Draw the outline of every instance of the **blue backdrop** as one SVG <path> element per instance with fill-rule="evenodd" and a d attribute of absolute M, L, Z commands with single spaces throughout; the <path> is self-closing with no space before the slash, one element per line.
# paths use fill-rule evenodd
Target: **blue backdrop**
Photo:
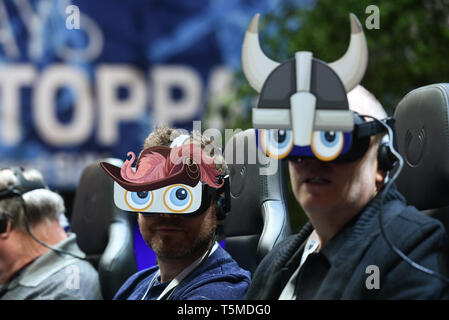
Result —
<path fill-rule="evenodd" d="M 42 171 L 50 186 L 59 189 L 75 189 L 80 173 L 86 164 L 100 158 L 109 157 L 125 158 L 128 151 L 139 152 L 144 139 L 157 121 L 191 130 L 193 119 L 201 119 L 206 101 L 212 89 L 220 86 L 236 68 L 240 68 L 240 53 L 244 32 L 253 15 L 276 9 L 280 0 L 239 1 L 235 0 L 166 0 L 162 1 L 138 0 L 82 0 L 78 1 L 0 0 L 0 168 L 16 164 L 34 167 Z"/>

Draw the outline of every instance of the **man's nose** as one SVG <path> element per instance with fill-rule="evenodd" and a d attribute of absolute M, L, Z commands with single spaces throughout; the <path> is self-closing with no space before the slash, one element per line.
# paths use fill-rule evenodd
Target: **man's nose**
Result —
<path fill-rule="evenodd" d="M 294 165 L 297 168 L 316 168 L 316 169 L 320 168 L 322 169 L 330 167 L 332 164 L 332 162 L 325 162 L 313 157 L 303 157 L 299 158 L 290 160 Z"/>
<path fill-rule="evenodd" d="M 182 215 L 167 213 L 159 213 L 157 214 L 156 214 L 159 218 L 171 221 L 179 220 L 184 217 L 180 216 Z"/>
<path fill-rule="evenodd" d="M 290 159 L 290 161 L 296 164 L 300 164 L 302 165 L 312 163 L 317 163 L 315 164 L 323 163 L 322 161 L 316 158 L 312 157 L 299 157 L 295 159 Z"/>
<path fill-rule="evenodd" d="M 169 219 L 174 217 L 175 215 L 168 213 L 149 213 L 151 214 L 146 213 L 142 213 L 140 214 L 144 217 L 148 217 L 163 218 L 169 218 Z"/>
<path fill-rule="evenodd" d="M 169 218 L 173 217 L 173 215 L 166 213 L 159 213 L 158 216 L 164 218 Z"/>

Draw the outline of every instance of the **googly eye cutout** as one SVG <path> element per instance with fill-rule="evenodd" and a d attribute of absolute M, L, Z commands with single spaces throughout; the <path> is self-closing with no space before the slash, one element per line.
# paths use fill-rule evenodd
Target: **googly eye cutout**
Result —
<path fill-rule="evenodd" d="M 152 191 L 148 191 L 136 192 L 125 191 L 124 198 L 126 205 L 133 211 L 139 212 L 147 210 L 153 203 L 154 199 L 153 193 Z"/>
<path fill-rule="evenodd" d="M 292 131 L 288 130 L 282 130 L 272 129 L 270 130 L 261 130 L 260 137 L 260 142 L 262 149 L 266 155 L 272 158 L 279 159 L 286 158 L 284 157 L 288 156 L 294 145 Z"/>
<path fill-rule="evenodd" d="M 344 144 L 344 137 L 343 132 L 339 131 L 314 131 L 312 135 L 311 143 L 311 147 L 312 151 L 317 158 L 322 161 L 329 161 L 333 160 L 339 156 L 343 148 Z"/>
<path fill-rule="evenodd" d="M 193 194 L 189 187 L 185 185 L 181 184 L 176 184 L 171 186 L 166 189 L 163 195 L 163 202 L 165 206 L 170 212 L 177 213 L 184 213 L 189 209 L 193 202 Z"/>

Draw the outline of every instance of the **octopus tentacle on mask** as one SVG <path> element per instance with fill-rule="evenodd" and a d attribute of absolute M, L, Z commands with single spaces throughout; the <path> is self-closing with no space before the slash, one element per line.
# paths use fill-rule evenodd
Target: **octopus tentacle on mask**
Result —
<path fill-rule="evenodd" d="M 183 169 L 185 165 L 191 167 L 196 167 L 188 169 L 192 172 L 200 171 L 200 181 L 205 183 L 214 188 L 221 187 L 223 183 L 217 184 L 217 177 L 223 172 L 215 168 L 215 157 L 208 156 L 200 147 L 193 144 L 188 144 L 172 148 L 167 157 L 155 151 L 146 153 L 138 160 L 138 164 L 135 171 L 132 167 L 136 159 L 134 152 L 128 152 L 127 156 L 131 158 L 125 161 L 120 171 L 122 178 L 128 182 L 137 183 L 147 183 L 174 175 Z"/>

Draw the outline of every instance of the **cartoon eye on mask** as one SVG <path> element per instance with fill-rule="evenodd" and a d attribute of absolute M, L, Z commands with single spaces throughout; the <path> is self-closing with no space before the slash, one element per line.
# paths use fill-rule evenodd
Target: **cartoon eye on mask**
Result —
<path fill-rule="evenodd" d="M 152 191 L 148 191 L 136 192 L 125 191 L 124 194 L 124 200 L 126 204 L 126 205 L 129 209 L 128 210 L 139 212 L 144 211 L 151 207 L 152 204 L 154 200 L 153 192 Z"/>
<path fill-rule="evenodd" d="M 117 183 L 114 183 L 114 201 L 117 207 L 123 210 L 142 213 L 163 213 L 186 214 L 196 214 L 199 209 L 201 213 L 210 205 L 210 198 L 206 195 L 208 194 L 207 187 L 200 182 L 194 188 L 184 184 L 175 184 L 150 191 L 141 191 L 135 192 L 126 190 Z"/>
<path fill-rule="evenodd" d="M 193 203 L 193 195 L 190 187 L 180 184 L 176 184 L 171 186 L 166 189 L 163 196 L 163 200 L 165 207 L 169 210 L 174 213 L 181 213 L 187 211 Z"/>
<path fill-rule="evenodd" d="M 344 143 L 344 137 L 343 132 L 339 131 L 314 131 L 312 135 L 311 145 L 310 145 L 315 157 L 322 161 L 329 161 L 333 160 L 338 157 L 341 153 L 343 149 Z"/>
<path fill-rule="evenodd" d="M 270 157 L 280 159 L 285 158 L 290 152 L 294 145 L 292 132 L 289 130 L 278 130 L 274 129 L 272 130 L 260 130 L 260 141 L 261 147 L 265 154 Z"/>

